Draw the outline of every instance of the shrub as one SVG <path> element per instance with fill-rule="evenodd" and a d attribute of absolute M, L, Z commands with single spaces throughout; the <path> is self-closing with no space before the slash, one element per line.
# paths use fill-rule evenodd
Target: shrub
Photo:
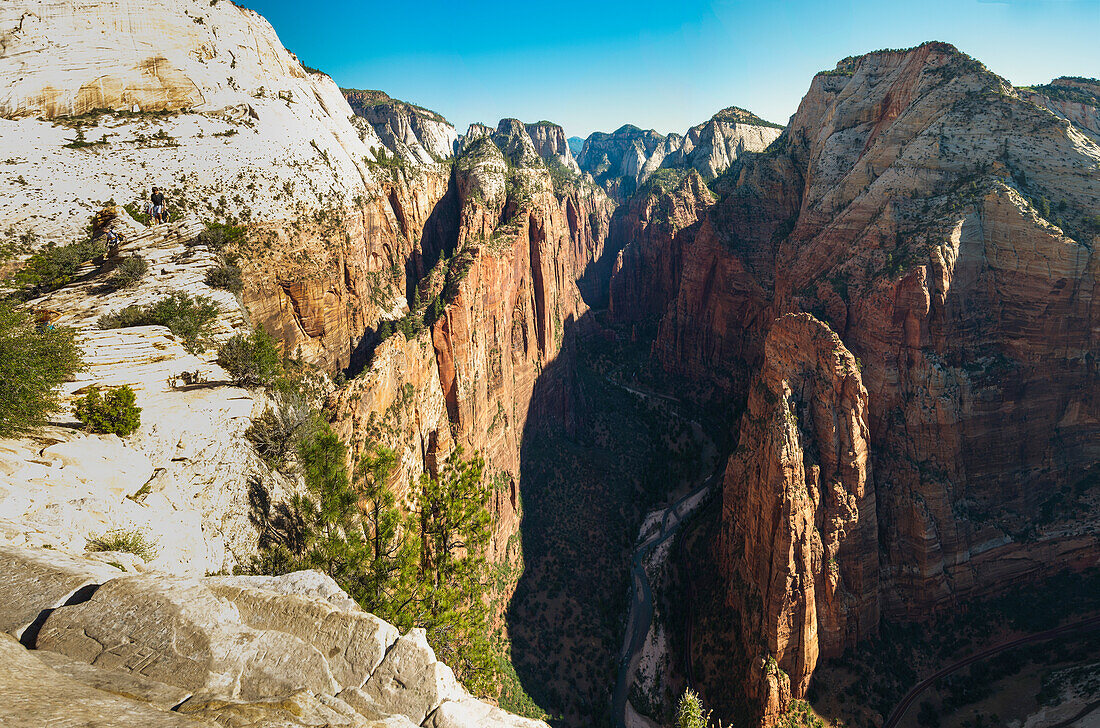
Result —
<path fill-rule="evenodd" d="M 710 711 L 705 711 L 698 695 L 688 688 L 682 695 L 678 705 L 676 721 L 677 728 L 708 728 L 710 717 Z"/>
<path fill-rule="evenodd" d="M 151 221 L 151 215 L 145 212 L 144 208 L 135 203 L 123 204 L 123 208 L 134 220 L 143 225 L 148 226 Z"/>
<path fill-rule="evenodd" d="M 197 236 L 196 242 L 216 251 L 221 251 L 230 245 L 243 241 L 246 231 L 245 227 L 219 223 L 206 223 L 206 229 Z"/>
<path fill-rule="evenodd" d="M 237 384 L 246 386 L 253 385 L 272 386 L 282 372 L 279 353 L 274 340 L 259 326 L 250 335 L 238 334 L 223 343 L 218 349 L 217 361 L 230 375 Z"/>
<path fill-rule="evenodd" d="M 115 434 L 125 437 L 137 430 L 140 425 L 140 416 L 141 408 L 135 405 L 135 392 L 128 386 L 110 388 L 104 397 L 97 386 L 92 386 L 85 396 L 76 401 L 73 408 L 75 416 L 83 422 L 89 431 L 100 434 Z"/>
<path fill-rule="evenodd" d="M 105 253 L 105 243 L 101 241 L 86 241 L 62 246 L 49 244 L 43 249 L 31 256 L 11 279 L 12 283 L 23 288 L 29 295 L 37 295 L 61 288 L 71 282 L 82 265 Z"/>
<path fill-rule="evenodd" d="M 80 355 L 73 330 L 65 327 L 36 327 L 31 315 L 11 302 L 0 300 L 0 439 L 24 434 L 45 423 L 47 415 L 59 407 L 58 385 L 70 379 L 81 368 Z"/>
<path fill-rule="evenodd" d="M 242 272 L 236 265 L 226 262 L 222 262 L 217 266 L 207 271 L 203 281 L 208 285 L 213 288 L 225 290 L 235 293 L 239 293 L 243 288 Z"/>
<path fill-rule="evenodd" d="M 164 325 L 174 334 L 183 339 L 185 348 L 192 353 L 204 351 L 211 332 L 212 326 L 218 314 L 218 308 L 214 301 L 204 296 L 193 297 L 183 292 L 175 292 L 152 304 L 144 306 L 134 305 L 100 317 L 98 324 L 101 329 L 109 329 L 148 325 Z"/>
<path fill-rule="evenodd" d="M 122 259 L 113 274 L 108 277 L 104 284 L 105 288 L 110 291 L 119 290 L 133 286 L 140 282 L 148 272 L 149 266 L 145 259 L 138 255 L 132 255 Z"/>
<path fill-rule="evenodd" d="M 115 529 L 89 539 L 86 546 L 86 552 L 98 552 L 115 551 L 132 553 L 147 562 L 156 558 L 158 550 L 154 541 L 148 538 L 143 532 L 136 530 Z"/>
<path fill-rule="evenodd" d="M 309 408 L 301 398 L 293 395 L 281 395 L 276 398 L 275 407 L 269 407 L 258 417 L 254 419 L 246 431 L 245 436 L 255 447 L 259 455 L 269 466 L 280 469 L 286 464 L 287 456 L 296 449 L 297 443 L 310 429 L 313 423 L 313 417 Z"/>

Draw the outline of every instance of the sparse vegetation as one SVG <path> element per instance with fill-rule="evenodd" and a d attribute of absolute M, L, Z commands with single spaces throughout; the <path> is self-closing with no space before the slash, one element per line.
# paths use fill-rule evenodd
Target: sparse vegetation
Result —
<path fill-rule="evenodd" d="M 282 373 L 282 368 L 278 349 L 274 340 L 263 328 L 258 326 L 251 334 L 237 334 L 220 345 L 218 349 L 217 361 L 220 366 L 227 371 L 236 383 L 243 386 L 273 386 Z"/>
<path fill-rule="evenodd" d="M 124 258 L 120 261 L 115 271 L 104 281 L 104 288 L 109 291 L 115 291 L 135 286 L 142 280 L 149 270 L 149 266 L 146 260 L 138 255 L 132 255 Z"/>
<path fill-rule="evenodd" d="M 198 353 L 206 349 L 219 309 L 214 301 L 204 296 L 191 296 L 184 292 L 175 292 L 150 305 L 132 305 L 100 317 L 98 324 L 101 329 L 110 329 L 149 325 L 163 325 L 183 340 L 185 348 L 192 353 Z"/>
<path fill-rule="evenodd" d="M 22 289 L 21 293 L 26 298 L 31 298 L 60 288 L 74 281 L 80 268 L 106 252 L 106 245 L 100 240 L 89 240 L 60 246 L 50 243 L 27 259 L 16 273 L 10 277 L 10 283 Z"/>
<path fill-rule="evenodd" d="M 267 407 L 263 413 L 254 419 L 246 431 L 245 436 L 253 445 L 262 459 L 272 468 L 280 470 L 285 469 L 288 458 L 295 450 L 297 442 L 303 438 L 313 425 L 312 413 L 308 405 L 298 393 L 276 393 L 274 407 Z"/>
<path fill-rule="evenodd" d="M 216 252 L 220 252 L 230 246 L 242 243 L 245 239 L 247 232 L 246 227 L 229 224 L 213 222 L 206 222 L 206 229 L 199 233 L 196 239 L 196 243 L 203 245 Z"/>
<path fill-rule="evenodd" d="M 133 554 L 148 562 L 155 559 L 158 551 L 156 543 L 140 530 L 115 529 L 89 539 L 86 546 L 86 552 L 124 552 Z"/>
<path fill-rule="evenodd" d="M 46 422 L 47 415 L 58 409 L 60 402 L 58 386 L 71 378 L 81 367 L 80 351 L 76 343 L 75 332 L 70 328 L 35 324 L 33 315 L 10 301 L 0 300 L 0 438 L 14 437 L 29 433 Z"/>
<path fill-rule="evenodd" d="M 136 406 L 136 399 L 134 390 L 126 385 L 110 388 L 105 395 L 101 395 L 99 387 L 92 385 L 85 395 L 74 402 L 73 409 L 74 415 L 81 420 L 89 431 L 98 434 L 116 434 L 122 437 L 130 435 L 140 427 L 140 416 L 141 408 Z"/>
<path fill-rule="evenodd" d="M 216 266 L 208 270 L 204 277 L 204 282 L 210 287 L 237 293 L 242 292 L 244 283 L 241 270 L 234 262 L 222 261 Z"/>
<path fill-rule="evenodd" d="M 123 205 L 123 209 L 137 222 L 148 227 L 152 220 L 151 215 L 145 211 L 143 207 L 136 203 L 131 202 Z"/>

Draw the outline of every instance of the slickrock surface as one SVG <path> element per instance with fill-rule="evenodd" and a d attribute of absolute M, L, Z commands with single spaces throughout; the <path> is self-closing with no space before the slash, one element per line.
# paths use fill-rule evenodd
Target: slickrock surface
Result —
<path fill-rule="evenodd" d="M 147 728 L 154 725 L 169 728 L 215 728 L 216 723 L 169 712 L 152 704 L 121 695 L 113 690 L 105 690 L 53 669 L 9 636 L 0 634 L 0 683 L 3 687 L 4 700 L 0 700 L 0 722 L 14 728 L 28 728 L 47 725 L 62 728 L 76 728 L 93 725 L 109 728 Z"/>
<path fill-rule="evenodd" d="M 149 272 L 139 285 L 106 294 L 99 289 L 108 273 L 88 266 L 88 277 L 31 303 L 34 307 L 59 312 L 55 324 L 76 327 L 86 366 L 62 391 L 71 399 L 80 395 L 91 385 L 133 387 L 143 425 L 129 438 L 85 433 L 71 416 L 60 412 L 54 424 L 30 438 L 0 441 L 0 533 L 8 544 L 57 547 L 78 554 L 84 551 L 87 540 L 115 529 L 142 531 L 158 550 L 152 567 L 182 574 L 230 569 L 240 556 L 254 549 L 256 535 L 248 519 L 247 481 L 250 474 L 263 471 L 253 450 L 241 434 L 264 403 L 231 382 L 215 361 L 213 349 L 194 356 L 164 327 L 152 326 L 99 330 L 98 317 L 128 305 L 151 303 L 176 290 L 212 298 L 220 308 L 214 336 L 221 340 L 245 325 L 240 305 L 232 294 L 208 287 L 202 279 L 216 261 L 205 247 L 191 245 L 202 223 L 187 219 L 146 230 L 131 221 L 119 255 L 141 254 L 149 264 Z M 197 372 L 205 384 L 181 387 L 183 372 Z"/>
<path fill-rule="evenodd" d="M 0 717 L 11 726 L 73 725 L 135 726 L 139 725 L 340 726 L 401 728 L 418 725 L 464 728 L 537 728 L 546 724 L 517 717 L 472 698 L 456 681 L 449 667 L 437 661 L 421 629 L 401 636 L 393 626 L 358 608 L 329 578 L 317 572 L 300 572 L 279 577 L 174 577 L 162 574 L 127 575 L 96 563 L 37 550 L 6 548 L 0 550 L 0 574 L 32 574 L 45 585 L 66 589 L 79 582 L 89 582 L 91 594 L 60 604 L 42 598 L 41 631 L 23 638 L 27 648 L 7 635 L 0 635 L 4 666 L 0 671 Z M 22 578 L 0 580 L 0 616 L 6 626 L 25 619 L 10 610 L 13 605 L 27 607 Z"/>

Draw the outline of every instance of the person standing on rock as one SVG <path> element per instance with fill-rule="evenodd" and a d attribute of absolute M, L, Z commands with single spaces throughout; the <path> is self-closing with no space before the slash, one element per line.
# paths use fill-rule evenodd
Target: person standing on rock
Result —
<path fill-rule="evenodd" d="M 165 198 L 162 192 L 156 187 L 152 188 L 151 203 L 152 217 L 154 224 L 158 224 L 166 222 L 167 217 L 165 211 Z"/>

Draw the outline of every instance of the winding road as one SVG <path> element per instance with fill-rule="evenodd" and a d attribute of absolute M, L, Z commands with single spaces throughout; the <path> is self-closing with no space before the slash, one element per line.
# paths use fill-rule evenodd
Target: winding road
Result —
<path fill-rule="evenodd" d="M 1091 618 L 1009 641 L 979 652 L 944 668 L 917 684 L 906 694 L 883 724 L 883 728 L 895 728 L 903 717 L 913 702 L 919 697 L 921 693 L 941 678 L 969 665 L 1009 649 L 1023 645 L 1046 640 L 1064 634 L 1082 629 L 1089 629 L 1100 627 L 1100 615 Z M 1092 711 L 1087 709 L 1082 715 L 1074 718 L 1075 720 Z"/>

